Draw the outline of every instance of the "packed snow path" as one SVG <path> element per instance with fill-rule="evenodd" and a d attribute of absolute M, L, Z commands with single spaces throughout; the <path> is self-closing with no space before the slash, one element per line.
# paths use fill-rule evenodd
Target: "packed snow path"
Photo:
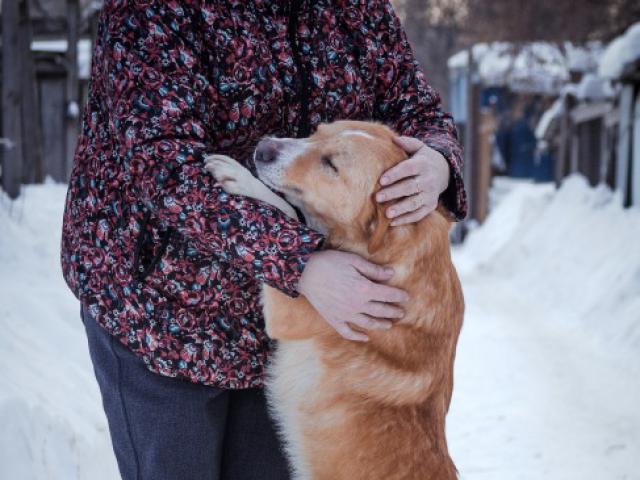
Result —
<path fill-rule="evenodd" d="M 589 190 L 581 178 L 570 178 L 557 194 L 552 187 L 504 182 L 500 200 L 486 224 L 471 235 L 464 246 L 454 249 L 454 258 L 462 279 L 467 309 L 458 348 L 454 394 L 448 422 L 449 448 L 463 480 L 640 480 L 640 283 L 640 211 L 620 210 L 617 198 L 605 189 Z"/>
<path fill-rule="evenodd" d="M 508 281 L 488 281 L 484 277 L 467 278 L 465 288 L 468 312 L 458 351 L 454 399 L 448 422 L 450 450 L 463 480 L 542 480 L 589 480 L 640 479 L 640 384 L 637 377 L 617 371 L 604 355 L 585 346 L 580 334 L 561 328 L 562 318 L 552 314 L 541 316 L 534 301 L 522 300 Z"/>
<path fill-rule="evenodd" d="M 549 186 L 498 182 L 493 194 L 501 197 L 488 221 L 453 253 L 465 291 L 467 313 L 459 345 L 453 403 L 448 422 L 450 449 L 464 480 L 640 480 L 640 280 L 640 212 L 619 209 L 616 198 L 604 189 L 588 189 L 581 178 L 573 178 L 557 193 Z M 60 224 L 65 188 L 57 184 L 26 188 L 22 198 L 12 203 L 0 195 L 0 354 L 0 479 L 43 480 L 114 480 L 118 478 L 76 302 L 61 279 L 58 263 Z"/>

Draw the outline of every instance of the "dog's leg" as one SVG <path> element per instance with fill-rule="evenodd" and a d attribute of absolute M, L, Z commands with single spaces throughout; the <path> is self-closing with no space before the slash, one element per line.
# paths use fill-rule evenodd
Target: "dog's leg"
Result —
<path fill-rule="evenodd" d="M 232 158 L 225 155 L 214 154 L 210 155 L 205 158 L 205 168 L 219 181 L 226 192 L 235 195 L 241 195 L 260 200 L 277 208 L 290 217 L 296 219 L 298 218 L 294 208 L 283 199 L 272 191 L 248 170 Z"/>

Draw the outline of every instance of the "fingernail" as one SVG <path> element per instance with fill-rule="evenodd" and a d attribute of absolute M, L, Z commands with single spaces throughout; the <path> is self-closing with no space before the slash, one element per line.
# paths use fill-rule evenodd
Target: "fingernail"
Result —
<path fill-rule="evenodd" d="M 396 214 L 396 210 L 390 209 L 386 212 L 388 218 L 392 218 Z"/>
<path fill-rule="evenodd" d="M 385 200 L 385 195 L 381 193 L 378 193 L 376 197 L 377 201 L 380 202 Z"/>
<path fill-rule="evenodd" d="M 381 176 L 380 182 L 382 185 L 386 185 L 388 182 L 388 177 L 383 176 L 382 178 Z"/>
<path fill-rule="evenodd" d="M 393 268 L 391 267 L 385 267 L 385 272 L 386 274 L 391 275 L 395 274 L 395 272 Z"/>
<path fill-rule="evenodd" d="M 389 224 L 392 226 L 397 226 L 399 223 L 400 222 L 394 221 L 393 221 Z"/>
<path fill-rule="evenodd" d="M 393 325 L 392 322 L 387 322 L 383 324 L 383 328 L 387 330 L 392 328 Z"/>

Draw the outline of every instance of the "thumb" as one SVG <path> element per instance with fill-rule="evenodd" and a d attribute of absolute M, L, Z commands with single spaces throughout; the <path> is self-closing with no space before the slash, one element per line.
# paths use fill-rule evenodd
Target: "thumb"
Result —
<path fill-rule="evenodd" d="M 423 142 L 416 138 L 405 136 L 393 136 L 393 141 L 410 155 L 413 154 L 425 146 Z"/>
<path fill-rule="evenodd" d="M 359 273 L 373 281 L 383 281 L 388 280 L 394 275 L 394 270 L 390 267 L 386 267 L 369 262 L 361 257 L 357 257 L 357 260 L 353 262 L 353 265 Z"/>

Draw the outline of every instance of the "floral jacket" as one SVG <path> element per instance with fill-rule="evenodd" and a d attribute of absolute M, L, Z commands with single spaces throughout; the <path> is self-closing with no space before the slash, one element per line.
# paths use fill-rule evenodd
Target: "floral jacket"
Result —
<path fill-rule="evenodd" d="M 443 199 L 456 218 L 465 216 L 465 197 L 461 174 L 461 152 L 451 117 L 441 110 L 439 98 L 427 83 L 388 0 L 227 0 L 106 0 L 100 17 L 92 67 L 90 90 L 67 196 L 63 230 L 61 259 L 65 281 L 99 323 L 144 360 L 152 372 L 232 389 L 261 386 L 270 343 L 265 333 L 258 296 L 262 281 L 294 297 L 297 283 L 309 255 L 320 247 L 323 236 L 262 202 L 226 194 L 202 166 L 204 152 L 225 153 L 253 169 L 250 153 L 262 135 L 306 137 L 321 123 L 344 118 L 382 121 L 402 134 L 417 137 L 447 157 L 453 176 Z"/>

